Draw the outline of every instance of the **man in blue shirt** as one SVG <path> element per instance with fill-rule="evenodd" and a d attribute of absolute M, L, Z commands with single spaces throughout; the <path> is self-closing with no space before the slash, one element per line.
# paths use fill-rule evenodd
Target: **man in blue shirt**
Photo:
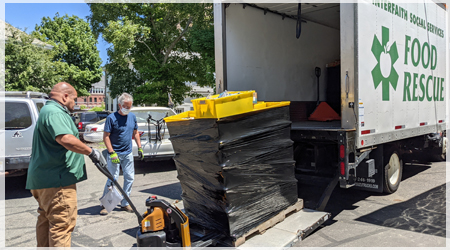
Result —
<path fill-rule="evenodd" d="M 134 136 L 138 148 L 139 158 L 143 159 L 144 155 L 142 150 L 136 117 L 130 110 L 132 106 L 133 100 L 132 96 L 128 93 L 124 93 L 118 98 L 119 104 L 119 111 L 111 114 L 107 117 L 105 122 L 103 140 L 107 148 L 109 155 L 107 158 L 107 167 L 108 169 L 115 179 L 118 179 L 121 165 L 124 179 L 123 189 L 129 197 L 132 186 L 134 179 L 134 161 L 132 151 L 132 137 Z M 124 198 L 121 202 L 121 209 L 128 212 L 133 212 L 132 208 Z M 112 184 L 112 181 L 108 179 L 104 189 L 103 196 L 108 192 L 109 188 Z M 102 206 L 101 215 L 107 215 L 108 211 Z"/>

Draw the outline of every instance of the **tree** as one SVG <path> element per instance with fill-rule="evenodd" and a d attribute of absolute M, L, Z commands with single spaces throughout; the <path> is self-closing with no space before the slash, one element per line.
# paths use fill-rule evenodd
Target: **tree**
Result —
<path fill-rule="evenodd" d="M 198 26 L 194 25 L 189 38 L 192 50 L 198 52 L 204 60 L 203 64 L 199 66 L 200 70 L 199 74 L 205 72 L 207 73 L 201 76 L 204 76 L 197 79 L 199 86 L 206 86 L 208 85 L 214 87 L 215 85 L 215 78 L 213 72 L 215 72 L 214 35 L 214 25 Z"/>
<path fill-rule="evenodd" d="M 124 4 L 116 3 L 100 4 L 90 3 L 91 14 L 88 18 L 96 35 L 102 34 L 103 38 L 112 45 L 108 50 L 109 62 L 106 66 L 108 74 L 113 77 L 109 83 L 112 97 L 119 95 L 124 91 L 134 95 L 134 103 L 156 103 L 162 106 L 168 106 L 169 94 L 175 103 L 181 103 L 191 88 L 184 83 L 196 81 L 200 86 L 214 85 L 214 66 L 211 67 L 211 59 L 214 55 L 207 44 L 214 43 L 213 35 L 205 36 L 207 32 L 213 30 L 213 12 L 212 4 L 196 3 L 179 3 L 175 4 L 163 3 L 148 3 Z"/>
<path fill-rule="evenodd" d="M 92 84 L 101 80 L 102 75 L 101 60 L 96 45 L 97 40 L 92 31 L 88 23 L 76 16 L 70 16 L 66 15 L 62 17 L 57 13 L 53 19 L 46 17 L 42 18 L 41 25 L 36 25 L 35 30 L 32 34 L 35 37 L 54 46 L 53 61 L 58 63 L 58 70 L 63 80 L 69 82 L 78 92 L 79 96 L 85 96 L 89 95 L 88 89 L 90 89 Z"/>
<path fill-rule="evenodd" d="M 56 69 L 61 65 L 52 62 L 53 52 L 51 49 L 47 49 L 41 44 L 37 44 L 32 37 L 21 31 L 7 24 L 6 27 L 7 40 L 5 44 L 5 90 L 10 91 L 35 91 L 48 93 L 53 85 L 59 82 L 61 78 Z"/>

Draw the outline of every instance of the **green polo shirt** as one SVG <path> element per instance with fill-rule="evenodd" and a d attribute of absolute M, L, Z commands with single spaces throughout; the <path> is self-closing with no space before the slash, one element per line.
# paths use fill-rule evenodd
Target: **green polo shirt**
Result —
<path fill-rule="evenodd" d="M 28 171 L 26 186 L 27 189 L 38 189 L 68 186 L 87 179 L 84 156 L 66 149 L 55 140 L 58 135 L 71 134 L 79 138 L 79 134 L 75 125 L 68 112 L 61 105 L 54 101 L 47 101 L 46 105 L 41 109 L 33 135 L 32 149 L 32 153 Z"/>

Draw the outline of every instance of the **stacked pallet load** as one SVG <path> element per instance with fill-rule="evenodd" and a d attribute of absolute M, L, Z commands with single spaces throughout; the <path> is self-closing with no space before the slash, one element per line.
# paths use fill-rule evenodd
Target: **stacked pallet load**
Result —
<path fill-rule="evenodd" d="M 232 242 L 259 225 L 265 222 L 297 202 L 297 181 L 294 174 L 293 143 L 290 138 L 289 102 L 275 103 L 264 103 L 260 102 L 249 109 L 220 118 L 204 118 L 196 110 L 183 113 L 166 119 L 173 147 L 176 154 L 174 158 L 177 167 L 178 177 L 181 183 L 183 203 L 191 224 L 197 224 L 208 229 L 224 232 Z"/>

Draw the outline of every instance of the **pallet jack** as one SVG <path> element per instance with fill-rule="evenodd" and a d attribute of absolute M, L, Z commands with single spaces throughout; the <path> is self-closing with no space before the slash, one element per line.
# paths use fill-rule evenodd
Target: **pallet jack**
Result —
<path fill-rule="evenodd" d="M 218 244 L 226 245 L 223 240 L 226 236 L 222 233 L 205 229 L 195 225 L 191 228 L 189 224 L 189 218 L 177 207 L 165 201 L 154 196 L 149 197 L 145 202 L 147 209 L 142 215 L 138 212 L 131 200 L 111 174 L 107 168 L 107 164 L 105 158 L 101 158 L 100 162 L 93 162 L 99 171 L 104 174 L 107 178 L 111 180 L 118 190 L 130 205 L 137 217 L 139 228 L 136 235 L 137 243 L 137 247 L 190 247 L 194 248 L 199 247 L 214 246 Z M 106 151 L 104 151 L 103 156 L 105 155 Z"/>

